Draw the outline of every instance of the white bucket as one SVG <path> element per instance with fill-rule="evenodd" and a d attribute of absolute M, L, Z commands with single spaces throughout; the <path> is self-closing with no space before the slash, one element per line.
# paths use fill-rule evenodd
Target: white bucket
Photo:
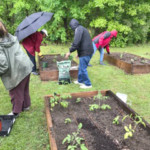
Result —
<path fill-rule="evenodd" d="M 116 94 L 123 102 L 127 103 L 127 95 L 122 93 L 117 92 Z"/>

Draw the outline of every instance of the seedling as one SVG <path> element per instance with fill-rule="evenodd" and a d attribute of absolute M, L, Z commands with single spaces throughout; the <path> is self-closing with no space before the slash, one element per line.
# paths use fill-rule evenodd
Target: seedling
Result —
<path fill-rule="evenodd" d="M 100 106 L 97 104 L 93 104 L 89 105 L 89 110 L 92 111 L 99 109 L 100 109 Z"/>
<path fill-rule="evenodd" d="M 104 104 L 101 106 L 100 107 L 102 110 L 111 109 L 111 108 L 108 104 Z"/>
<path fill-rule="evenodd" d="M 120 54 L 120 59 L 124 58 L 123 57 L 123 53 Z"/>
<path fill-rule="evenodd" d="M 76 103 L 80 103 L 81 102 L 81 98 L 77 98 L 76 101 Z"/>
<path fill-rule="evenodd" d="M 146 125 L 143 121 L 141 116 L 137 115 L 133 118 L 137 119 L 134 121 L 136 124 L 136 125 L 141 124 L 145 127 L 146 127 Z"/>
<path fill-rule="evenodd" d="M 70 55 L 68 58 L 71 62 L 73 60 L 73 56 Z"/>
<path fill-rule="evenodd" d="M 61 101 L 60 104 L 63 108 L 67 108 L 69 104 L 67 101 Z"/>
<path fill-rule="evenodd" d="M 119 125 L 119 120 L 120 116 L 116 116 L 113 120 L 113 122 L 111 123 L 118 125 Z"/>
<path fill-rule="evenodd" d="M 129 124 L 129 128 L 126 126 L 124 126 L 124 128 L 126 132 L 124 135 L 124 139 L 128 139 L 128 138 L 133 136 L 133 134 L 135 131 L 138 124 L 142 124 L 145 128 L 146 126 L 146 125 L 143 121 L 142 119 L 139 115 L 135 115 L 133 118 L 132 114 L 130 116 L 128 115 L 124 116 L 122 120 L 123 122 L 127 117 L 131 117 L 129 118 L 132 119 L 134 118 L 135 119 L 137 120 L 134 120 L 134 124 L 135 123 L 133 127 L 131 126 L 133 125 Z"/>
<path fill-rule="evenodd" d="M 77 135 L 81 134 L 80 133 L 80 131 L 82 127 L 82 123 L 79 123 L 78 127 L 77 132 L 73 132 L 72 134 L 69 134 L 63 139 L 62 144 L 67 143 L 68 145 L 67 150 L 74 150 L 80 147 L 81 150 L 88 150 L 85 145 L 86 144 L 84 144 L 81 142 L 85 140 Z"/>
<path fill-rule="evenodd" d="M 72 96 L 68 95 L 57 96 L 55 93 L 51 99 L 50 98 L 51 110 L 58 104 L 60 104 L 62 107 L 67 108 L 69 104 L 70 103 L 65 100 L 63 99 L 72 98 L 70 97 Z"/>
<path fill-rule="evenodd" d="M 93 97 L 93 101 L 94 100 L 98 99 L 99 103 L 100 104 L 93 104 L 89 105 L 89 110 L 92 111 L 99 109 L 106 110 L 107 109 L 111 109 L 111 107 L 109 105 L 105 104 L 102 105 L 102 107 L 100 102 L 101 100 L 105 100 L 109 97 L 105 96 L 102 96 L 101 92 L 97 92 L 99 93 L 97 95 Z"/>
<path fill-rule="evenodd" d="M 128 139 L 128 138 L 133 136 L 133 134 L 135 131 L 130 123 L 129 126 L 130 127 L 124 126 L 124 128 L 126 132 L 124 135 L 124 139 Z"/>
<path fill-rule="evenodd" d="M 66 118 L 65 120 L 65 124 L 68 124 L 72 122 L 70 118 Z"/>

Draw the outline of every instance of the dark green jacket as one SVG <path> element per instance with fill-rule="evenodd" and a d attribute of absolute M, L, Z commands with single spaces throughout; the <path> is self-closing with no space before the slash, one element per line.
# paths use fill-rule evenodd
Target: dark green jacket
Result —
<path fill-rule="evenodd" d="M 9 35 L 2 39 L 0 39 L 0 76 L 4 85 L 7 90 L 10 90 L 16 87 L 25 77 L 31 73 L 33 65 L 29 58 L 22 49 L 17 39 L 17 37 L 10 35 L 12 34 L 7 34 Z"/>

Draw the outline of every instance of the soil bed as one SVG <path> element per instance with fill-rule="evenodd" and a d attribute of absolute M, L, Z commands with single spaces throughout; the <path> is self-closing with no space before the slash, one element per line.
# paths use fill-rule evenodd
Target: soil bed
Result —
<path fill-rule="evenodd" d="M 150 73 L 150 59 L 147 59 L 143 57 L 138 56 L 133 54 L 127 53 L 111 53 L 110 55 L 106 54 L 104 55 L 104 59 L 110 63 L 111 64 L 115 65 L 120 68 L 124 70 L 127 73 L 135 74 Z"/>
<path fill-rule="evenodd" d="M 39 62 L 38 60 L 39 64 L 39 69 L 40 77 L 42 81 L 50 81 L 48 80 L 54 81 L 58 80 L 58 72 L 57 61 L 60 61 L 69 60 L 67 59 L 63 56 L 59 55 L 61 54 L 56 54 L 54 55 L 43 55 L 43 58 L 38 58 Z M 73 78 L 77 78 L 78 74 L 78 64 L 74 61 L 73 60 L 71 61 L 70 76 Z M 43 63 L 45 63 L 46 61 L 47 65 L 46 67 L 43 67 Z"/>
<path fill-rule="evenodd" d="M 105 100 L 102 98 L 100 102 L 100 105 L 104 104 L 108 104 L 112 108 L 108 110 L 102 110 L 100 109 L 92 111 L 89 110 L 89 104 L 99 104 L 99 99 L 88 96 L 87 92 L 82 93 L 82 98 L 78 104 L 75 97 L 66 100 L 70 103 L 68 108 L 64 108 L 58 104 L 51 111 L 51 107 L 49 108 L 53 125 L 51 125 L 52 135 L 56 142 L 57 146 L 56 150 L 67 150 L 67 144 L 62 144 L 63 139 L 69 134 L 76 131 L 79 123 L 82 123 L 83 126 L 81 130 L 80 137 L 84 138 L 86 147 L 90 150 L 145 150 L 149 150 L 150 144 L 150 127 L 148 123 L 144 120 L 146 127 L 142 125 L 138 124 L 132 137 L 125 140 L 124 137 L 125 132 L 124 127 L 130 125 L 128 124 L 134 125 L 134 118 L 127 117 L 124 121 L 121 121 L 124 116 L 132 114 L 134 116 L 136 113 L 125 104 L 117 97 L 110 91 L 107 91 L 106 94 L 109 97 Z M 116 116 L 120 116 L 119 125 L 113 125 L 113 120 Z M 65 125 L 65 121 L 66 117 L 71 119 L 71 123 Z M 47 97 L 48 102 L 51 99 Z M 54 149 L 51 147 L 52 150 Z"/>

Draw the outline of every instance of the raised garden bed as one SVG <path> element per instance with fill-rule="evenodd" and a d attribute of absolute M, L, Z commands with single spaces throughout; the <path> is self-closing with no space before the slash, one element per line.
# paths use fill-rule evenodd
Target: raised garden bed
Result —
<path fill-rule="evenodd" d="M 144 120 L 134 111 L 123 102 L 114 94 L 110 91 L 101 91 L 102 95 L 108 97 L 102 97 L 98 91 L 92 91 L 90 92 L 71 93 L 71 98 L 67 98 L 66 101 L 64 100 L 65 96 L 54 96 L 50 95 L 45 97 L 45 103 L 47 122 L 48 129 L 50 141 L 51 150 L 67 150 L 68 144 L 63 140 L 67 137 L 68 139 L 74 131 L 76 134 L 79 129 L 79 127 L 82 123 L 82 127 L 79 132 L 78 136 L 84 139 L 81 143 L 86 146 L 87 150 L 149 150 L 150 146 L 150 125 Z M 111 107 L 111 109 L 102 110 L 103 103 Z M 64 104 L 60 105 L 64 101 L 69 103 L 68 108 L 64 108 L 68 105 Z M 98 106 L 101 108 L 96 109 L 96 106 Z M 76 150 L 80 150 L 79 146 Z M 119 119 L 114 119 L 118 117 L 119 115 Z M 55 99 L 59 99 L 57 102 Z M 64 141 L 64 144 L 61 143 Z M 56 102 L 59 104 L 54 103 Z M 119 123 L 118 125 L 117 120 Z"/>
<path fill-rule="evenodd" d="M 44 81 L 54 81 L 58 80 L 58 74 L 59 74 L 56 62 L 59 61 L 67 60 L 67 59 L 59 54 L 54 54 L 56 55 L 52 54 L 54 55 L 43 55 L 43 58 L 38 57 L 39 67 L 39 71 L 41 80 Z M 72 59 L 71 64 L 70 74 L 71 78 L 77 78 L 78 74 L 78 64 L 74 61 Z M 47 63 L 46 65 L 44 64 L 42 64 L 46 62 Z M 43 67 L 43 65 L 47 66 L 45 67 Z"/>
<path fill-rule="evenodd" d="M 125 53 L 111 53 L 110 55 L 106 54 L 104 56 L 104 60 L 108 61 L 109 63 L 118 67 L 122 69 L 127 73 L 132 74 L 141 74 L 150 73 L 150 59 L 147 59 L 133 54 Z"/>

